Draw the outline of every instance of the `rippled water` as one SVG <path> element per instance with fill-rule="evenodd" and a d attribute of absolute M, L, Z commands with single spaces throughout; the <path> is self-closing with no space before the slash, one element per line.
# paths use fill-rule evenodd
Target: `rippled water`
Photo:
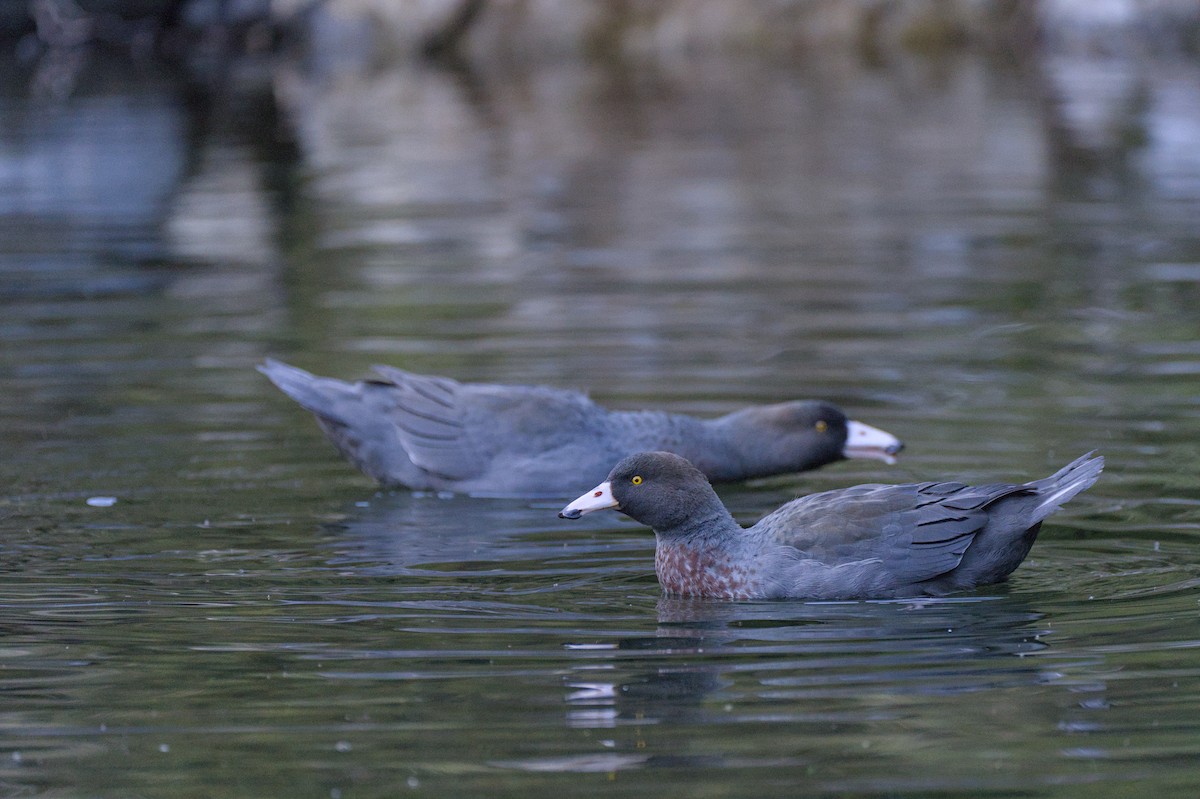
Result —
<path fill-rule="evenodd" d="M 639 67 L 573 65 L 466 75 L 408 66 L 319 69 L 277 63 L 198 88 L 157 67 L 107 62 L 96 54 L 65 97 L 40 97 L 27 70 L 7 66 L 0 98 L 0 418 L 0 625 L 0 793 L 13 796 L 540 795 L 1194 796 L 1200 785 L 1200 492 L 1200 160 L 1200 87 L 1194 65 L 1081 58 L 1015 69 L 978 60 L 768 64 L 734 57 Z M 831 604 L 687 602 L 659 596 L 648 532 L 615 516 L 560 522 L 554 504 L 379 492 L 335 455 L 309 419 L 252 369 L 266 355 L 347 378 L 380 361 L 461 378 L 580 387 L 607 404 L 709 413 L 796 396 L 826 398 L 909 442 L 898 467 L 858 461 L 721 491 L 746 523 L 796 494 L 866 481 L 1034 479 L 1092 448 L 1109 458 L 1104 478 L 1047 524 L 1033 553 L 1008 584 L 941 601 Z"/>

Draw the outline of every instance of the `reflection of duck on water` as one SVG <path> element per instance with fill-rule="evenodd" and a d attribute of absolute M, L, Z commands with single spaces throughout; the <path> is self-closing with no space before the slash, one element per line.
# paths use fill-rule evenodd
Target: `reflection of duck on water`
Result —
<path fill-rule="evenodd" d="M 833 707 L 848 718 L 863 709 L 860 701 L 877 703 L 880 696 L 943 695 L 1044 683 L 1043 662 L 1019 657 L 1044 650 L 1042 615 L 1013 596 L 837 603 L 732 603 L 663 596 L 658 603 L 658 630 L 654 636 L 620 639 L 609 647 L 591 647 L 593 655 L 568 678 L 568 721 L 572 726 L 606 728 L 641 722 L 649 726 L 662 722 L 705 721 L 716 711 L 706 701 L 716 692 L 724 693 L 747 714 L 765 712 L 765 702 L 778 714 L 799 713 L 798 702 Z M 816 715 L 822 712 L 810 704 L 806 711 Z"/>
<path fill-rule="evenodd" d="M 347 508 L 341 520 L 325 525 L 334 534 L 325 545 L 332 552 L 331 563 L 354 568 L 357 573 L 397 575 L 452 570 L 468 562 L 493 572 L 507 568 L 546 568 L 549 575 L 569 580 L 572 572 L 589 568 L 579 561 L 599 552 L 610 556 L 621 547 L 609 538 L 572 540 L 567 548 L 551 507 L 523 500 L 479 500 L 457 495 L 440 495 L 401 492 L 381 493 Z M 644 545 L 633 538 L 631 542 L 644 557 Z M 644 560 L 639 556 L 638 573 L 644 573 Z"/>

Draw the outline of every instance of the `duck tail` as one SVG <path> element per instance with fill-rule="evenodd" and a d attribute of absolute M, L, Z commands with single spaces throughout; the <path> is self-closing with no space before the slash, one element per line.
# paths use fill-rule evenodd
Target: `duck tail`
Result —
<path fill-rule="evenodd" d="M 338 400 L 353 393 L 351 384 L 331 378 L 319 377 L 301 369 L 273 359 L 268 358 L 256 368 L 269 379 L 282 391 L 307 410 L 323 418 L 339 423 L 345 424 L 337 410 L 339 404 Z"/>
<path fill-rule="evenodd" d="M 1049 477 L 1027 483 L 1027 487 L 1033 490 L 1040 500 L 1033 512 L 1034 522 L 1043 520 L 1072 498 L 1095 483 L 1104 468 L 1104 456 L 1095 456 L 1093 451 L 1076 459 Z"/>

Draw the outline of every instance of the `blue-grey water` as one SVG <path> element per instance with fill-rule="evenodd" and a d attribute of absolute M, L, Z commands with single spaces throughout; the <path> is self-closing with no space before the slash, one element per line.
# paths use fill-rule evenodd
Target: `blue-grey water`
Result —
<path fill-rule="evenodd" d="M 0 100 L 0 796 L 550 796 L 1195 797 L 1200 784 L 1200 75 L 1195 62 L 1090 52 L 1017 64 L 982 57 L 786 60 L 731 54 L 636 65 L 580 61 L 468 71 L 399 65 L 258 61 L 212 76 L 92 52 L 48 90 L 39 67 L 4 56 Z M 605 404 L 709 413 L 793 397 L 825 398 L 909 443 L 899 466 L 857 461 L 720 491 L 745 522 L 804 492 L 871 481 L 1033 479 L 1094 448 L 1109 459 L 1103 479 L 1047 523 L 1031 556 L 1007 584 L 937 602 L 701 603 L 659 596 L 649 532 L 615 515 L 561 522 L 556 504 L 382 492 L 337 457 L 310 419 L 253 369 L 267 355 L 348 379 L 380 362 L 472 380 L 580 387 Z"/>

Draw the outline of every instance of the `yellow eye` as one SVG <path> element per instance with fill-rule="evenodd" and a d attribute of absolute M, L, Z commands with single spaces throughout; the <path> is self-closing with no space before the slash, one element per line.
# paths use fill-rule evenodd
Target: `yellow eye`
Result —
<path fill-rule="evenodd" d="M 631 478 L 631 483 L 635 485 L 640 485 L 643 481 L 643 479 L 640 475 L 636 475 Z"/>
<path fill-rule="evenodd" d="M 826 421 L 822 420 L 818 420 L 814 426 L 815 430 L 819 433 L 823 433 L 827 431 L 828 425 Z"/>

